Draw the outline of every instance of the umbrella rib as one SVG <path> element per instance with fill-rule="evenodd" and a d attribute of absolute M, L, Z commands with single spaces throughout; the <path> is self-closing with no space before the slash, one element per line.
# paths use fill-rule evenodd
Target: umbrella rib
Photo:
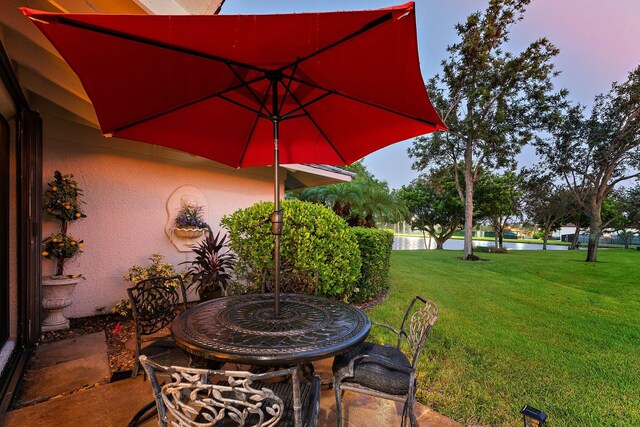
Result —
<path fill-rule="evenodd" d="M 66 17 L 59 17 L 58 22 L 61 24 L 86 30 L 115 37 L 173 51 L 203 58 L 248 69 L 265 73 L 265 69 L 248 64 L 206 53 L 200 51 L 155 40 L 97 26 L 75 21 Z"/>
<path fill-rule="evenodd" d="M 245 81 L 241 75 L 238 72 L 231 64 L 227 64 L 228 67 L 240 82 L 242 82 L 242 86 L 246 88 L 254 99 L 260 106 L 260 110 L 256 112 L 259 114 L 262 109 L 265 109 L 265 105 L 264 101 L 260 101 L 258 96 L 251 87 L 250 84 L 251 84 L 266 78 L 265 76 L 261 77 L 262 78 L 255 79 L 249 82 Z"/>
<path fill-rule="evenodd" d="M 394 114 L 416 121 L 435 127 L 438 125 L 435 122 L 427 120 L 398 111 L 393 109 L 376 104 L 372 102 L 357 98 L 340 92 L 334 89 L 328 89 L 304 80 L 298 78 L 294 76 L 290 76 L 289 78 L 298 82 L 298 83 L 306 85 L 316 89 L 331 93 L 344 98 L 376 108 Z"/>
<path fill-rule="evenodd" d="M 117 132 L 176 111 L 202 101 L 218 96 L 222 99 L 249 110 L 259 115 L 262 115 L 263 102 L 260 110 L 255 110 L 250 107 L 238 102 L 222 96 L 224 93 L 232 91 L 242 87 L 246 87 L 258 103 L 259 101 L 249 85 L 256 82 L 264 79 L 265 77 L 260 77 L 247 82 L 241 77 L 233 67 L 234 66 L 265 73 L 265 69 L 229 59 L 209 54 L 195 50 L 125 33 L 75 21 L 65 17 L 60 17 L 58 21 L 61 24 L 86 30 L 152 46 L 195 56 L 219 62 L 226 64 L 233 73 L 242 83 L 241 85 L 229 88 L 224 91 L 209 95 L 173 108 L 168 110 L 115 129 L 113 130 Z"/>
<path fill-rule="evenodd" d="M 259 77 L 247 82 L 242 81 L 242 84 L 228 88 L 223 91 L 214 93 L 180 105 L 144 118 L 119 127 L 112 130 L 114 132 L 118 132 L 138 125 L 179 110 L 212 98 L 218 97 L 226 101 L 234 104 L 260 115 L 261 111 L 233 100 L 224 96 L 225 93 L 233 91 L 237 89 L 259 81 L 264 79 L 264 77 Z"/>
<path fill-rule="evenodd" d="M 437 123 L 418 117 L 414 116 L 392 109 L 364 100 L 342 93 L 335 91 L 335 94 L 353 101 L 361 103 L 396 115 L 426 124 L 430 126 L 437 127 Z"/>
<path fill-rule="evenodd" d="M 293 93 L 294 92 L 289 91 L 290 95 L 299 106 L 299 108 L 304 112 L 306 116 L 331 147 L 337 156 L 341 159 L 344 164 L 348 163 L 337 149 L 330 139 L 314 119 L 308 112 L 305 107 L 297 98 Z"/>
<path fill-rule="evenodd" d="M 324 52 L 333 48 L 338 45 L 358 36 L 363 33 L 368 31 L 392 19 L 393 14 L 390 12 L 366 24 L 360 29 L 314 52 L 306 56 L 299 58 L 293 63 L 285 67 L 281 68 L 281 71 L 288 68 L 292 65 L 296 65 L 302 62 L 312 58 Z"/>
<path fill-rule="evenodd" d="M 286 99 L 290 91 L 290 88 L 293 81 L 291 78 L 289 78 L 286 85 L 281 82 L 284 80 L 285 74 L 281 71 L 280 70 L 281 77 L 280 82 L 284 88 L 285 90 L 280 103 L 277 114 L 279 115 L 282 110 L 282 109 L 285 104 Z M 295 75 L 298 65 L 297 63 L 294 63 L 291 68 L 291 76 Z"/>
<path fill-rule="evenodd" d="M 260 115 L 256 115 L 255 119 L 249 133 L 240 158 L 238 163 L 238 167 L 241 167 L 253 134 L 257 125 L 258 121 L 261 116 Z"/>
<path fill-rule="evenodd" d="M 257 117 L 262 117 L 267 119 L 271 119 L 271 116 L 267 114 L 262 113 L 260 110 L 257 110 L 240 102 L 234 100 L 223 95 L 215 95 L 217 96 L 221 99 L 235 105 L 245 109 L 252 112 L 256 114 Z"/>
<path fill-rule="evenodd" d="M 259 118 L 262 117 L 267 119 L 271 119 L 271 117 L 266 117 L 258 112 L 255 119 L 247 138 L 246 142 L 243 149 L 242 154 L 237 165 L 241 166 L 243 162 L 251 140 L 253 134 L 257 125 Z M 260 103 L 261 106 L 264 107 L 266 103 L 268 97 L 269 91 L 267 90 L 264 94 L 262 101 Z"/>
<path fill-rule="evenodd" d="M 307 115 L 306 108 L 311 105 L 319 101 L 332 94 L 333 93 L 329 91 L 303 104 L 298 103 L 299 105 L 298 107 L 290 111 L 286 114 L 281 117 L 283 120 L 287 119 L 291 119 L 301 117 Z M 305 113 L 303 114 L 293 114 L 301 110 Z"/>

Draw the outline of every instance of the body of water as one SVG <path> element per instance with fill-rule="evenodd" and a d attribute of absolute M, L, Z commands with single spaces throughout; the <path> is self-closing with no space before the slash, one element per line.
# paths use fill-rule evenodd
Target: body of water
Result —
<path fill-rule="evenodd" d="M 393 250 L 412 250 L 427 249 L 424 238 L 420 236 L 394 236 Z M 503 246 L 510 250 L 542 250 L 543 244 L 520 243 L 504 242 Z M 444 250 L 464 250 L 464 240 L 450 239 L 444 243 Z M 474 240 L 473 245 L 477 247 L 495 247 L 494 241 L 480 241 Z M 547 250 L 568 250 L 567 246 L 553 245 L 547 245 Z M 436 249 L 436 242 L 432 239 L 426 239 L 427 245 L 430 243 L 430 249 Z"/>

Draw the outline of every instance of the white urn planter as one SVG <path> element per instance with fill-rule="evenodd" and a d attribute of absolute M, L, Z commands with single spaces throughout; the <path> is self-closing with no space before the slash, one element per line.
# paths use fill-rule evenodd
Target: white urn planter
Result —
<path fill-rule="evenodd" d="M 69 321 L 62 313 L 63 309 L 72 304 L 72 293 L 80 278 L 71 278 L 53 279 L 49 277 L 44 277 L 42 281 L 42 290 L 43 294 L 42 303 L 42 307 L 48 310 L 48 314 L 42 323 L 42 332 L 69 329 Z"/>

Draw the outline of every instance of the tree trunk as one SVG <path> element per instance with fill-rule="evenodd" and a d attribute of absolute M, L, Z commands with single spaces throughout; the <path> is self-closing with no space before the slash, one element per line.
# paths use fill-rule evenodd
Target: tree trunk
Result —
<path fill-rule="evenodd" d="M 572 249 L 576 250 L 578 249 L 579 241 L 580 225 L 579 222 L 576 226 L 572 243 L 570 247 Z"/>
<path fill-rule="evenodd" d="M 435 239 L 436 241 L 436 250 L 441 250 L 445 249 L 443 247 L 445 240 L 446 239 L 441 239 L 436 237 Z"/>
<path fill-rule="evenodd" d="M 499 242 L 497 229 L 496 231 L 494 227 L 494 247 L 497 248 L 499 247 Z"/>
<path fill-rule="evenodd" d="M 543 237 L 543 246 L 542 250 L 547 250 L 547 238 L 546 233 Z"/>
<path fill-rule="evenodd" d="M 498 238 L 499 248 L 503 248 L 503 231 L 501 230 L 498 234 Z"/>
<path fill-rule="evenodd" d="M 597 262 L 597 256 L 598 242 L 601 232 L 602 225 L 601 212 L 601 207 L 592 207 L 591 223 L 590 228 L 588 247 L 588 251 L 587 255 L 586 262 Z"/>
<path fill-rule="evenodd" d="M 473 242 L 472 238 L 473 216 L 473 182 L 471 170 L 471 163 L 470 159 L 465 159 L 465 212 L 464 235 L 464 259 L 466 260 L 473 256 Z"/>
<path fill-rule="evenodd" d="M 64 274 L 64 268 L 65 258 L 61 257 L 59 257 L 58 259 L 57 257 L 56 268 L 56 275 L 59 276 L 63 276 Z"/>

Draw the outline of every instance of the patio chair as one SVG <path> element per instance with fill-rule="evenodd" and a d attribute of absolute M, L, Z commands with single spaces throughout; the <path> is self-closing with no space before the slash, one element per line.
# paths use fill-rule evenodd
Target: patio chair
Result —
<path fill-rule="evenodd" d="M 178 313 L 178 307 L 186 307 L 186 293 L 183 281 L 179 275 L 171 277 L 157 277 L 141 280 L 132 287 L 127 289 L 128 294 L 131 302 L 136 334 L 135 360 L 132 372 L 132 377 L 136 377 L 139 370 L 139 356 L 143 354 L 155 359 L 160 363 L 185 365 L 190 363 L 190 356 L 175 345 L 168 332 L 162 334 L 162 330 L 168 326 Z"/>
<path fill-rule="evenodd" d="M 154 394 L 159 426 L 164 427 L 168 425 L 184 427 L 195 426 L 281 426 L 312 427 L 317 425 L 319 408 L 320 386 L 319 377 L 314 377 L 311 383 L 300 380 L 300 374 L 297 367 L 290 368 L 262 374 L 255 374 L 245 371 L 212 370 L 173 366 L 167 367 L 153 362 L 143 355 L 140 361 L 149 378 Z M 159 371 L 171 377 L 166 383 L 161 385 L 156 375 Z"/>
<path fill-rule="evenodd" d="M 335 392 L 338 427 L 342 426 L 341 396 L 345 390 L 404 403 L 401 426 L 406 426 L 407 414 L 410 418 L 411 426 L 416 426 L 415 416 L 413 412 L 416 384 L 416 369 L 419 358 L 431 328 L 437 320 L 439 308 L 432 302 L 416 296 L 409 305 L 399 331 L 375 321 L 371 324 L 391 330 L 397 337 L 397 346 L 381 345 L 366 342 L 342 354 L 335 357 L 333 365 L 333 383 Z"/>
<path fill-rule="evenodd" d="M 290 264 L 282 264 L 280 271 L 280 293 L 294 293 L 312 295 L 317 294 L 319 283 L 318 271 L 301 268 L 298 268 Z M 274 292 L 274 268 L 264 268 L 262 274 L 262 292 Z"/>

